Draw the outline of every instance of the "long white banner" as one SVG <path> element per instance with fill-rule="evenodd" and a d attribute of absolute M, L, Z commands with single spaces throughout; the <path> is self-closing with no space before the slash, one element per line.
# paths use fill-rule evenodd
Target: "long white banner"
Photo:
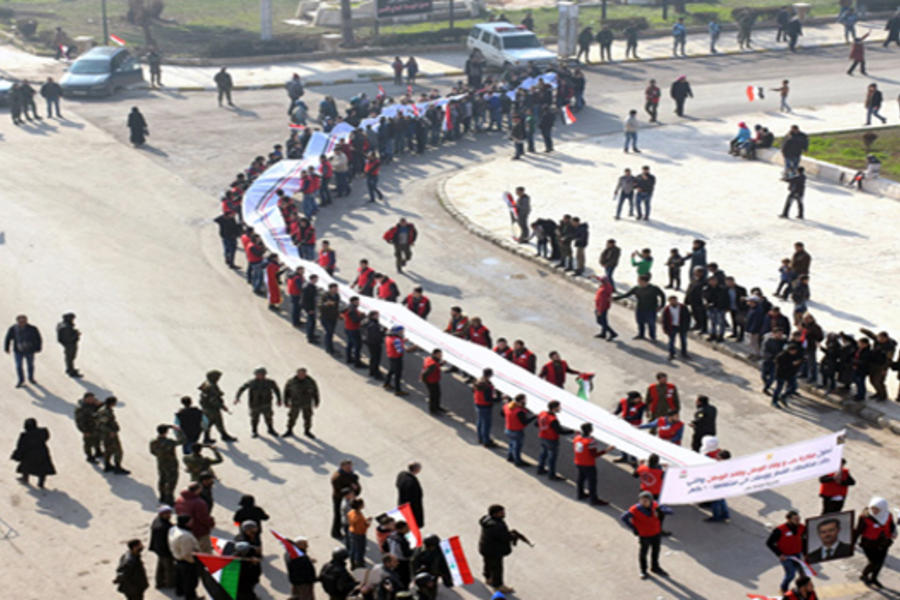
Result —
<path fill-rule="evenodd" d="M 691 504 L 753 493 L 807 480 L 838 471 L 840 467 L 845 438 L 845 430 L 824 436 L 733 459 L 708 464 L 682 467 L 670 467 L 666 473 L 659 502 L 666 504 Z"/>

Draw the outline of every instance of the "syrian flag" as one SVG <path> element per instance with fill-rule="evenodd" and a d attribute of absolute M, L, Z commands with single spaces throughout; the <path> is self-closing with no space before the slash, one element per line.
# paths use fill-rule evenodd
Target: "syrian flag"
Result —
<path fill-rule="evenodd" d="M 804 575 L 811 578 L 812 577 L 817 576 L 817 572 L 803 559 L 795 556 L 790 556 L 789 559 L 795 561 L 803 571 Z"/>
<path fill-rule="evenodd" d="M 516 220 L 518 217 L 518 208 L 515 199 L 512 194 L 508 192 L 504 192 L 502 195 L 502 199 L 507 206 L 510 213 L 511 220 Z"/>
<path fill-rule="evenodd" d="M 118 36 L 114 34 L 109 34 L 109 39 L 114 43 L 120 46 L 125 46 L 128 44 L 125 40 Z"/>
<path fill-rule="evenodd" d="M 226 545 L 230 542 L 221 538 L 214 536 L 210 536 L 210 540 L 213 550 L 216 555 L 223 556 Z"/>
<path fill-rule="evenodd" d="M 302 130 L 306 129 L 306 125 L 290 122 L 289 123 L 289 128 L 293 129 Z"/>
<path fill-rule="evenodd" d="M 583 400 L 588 401 L 590 397 L 590 394 L 593 388 L 593 381 L 594 373 L 579 373 L 576 377 L 576 381 L 578 388 L 577 396 Z"/>
<path fill-rule="evenodd" d="M 377 84 L 378 92 L 378 96 L 382 97 L 386 97 L 386 93 L 384 89 L 381 84 Z"/>
<path fill-rule="evenodd" d="M 206 554 L 194 554 L 203 567 L 200 574 L 204 585 L 212 600 L 236 600 L 241 572 L 241 561 L 239 557 L 210 555 Z"/>
<path fill-rule="evenodd" d="M 443 131 L 449 131 L 452 129 L 453 125 L 450 107 L 450 103 L 448 101 L 445 105 L 445 114 L 443 122 Z"/>
<path fill-rule="evenodd" d="M 396 521 L 402 520 L 408 524 L 409 528 L 407 535 L 407 539 L 413 547 L 417 547 L 422 546 L 422 536 L 419 528 L 409 503 L 405 503 L 400 506 L 392 510 L 386 512 L 387 516 L 391 517 Z"/>
<path fill-rule="evenodd" d="M 749 600 L 779 600 L 779 598 L 764 595 L 747 593 L 746 595 Z"/>
<path fill-rule="evenodd" d="M 474 583 L 474 579 L 457 535 L 445 540 L 441 540 L 440 545 L 444 557 L 452 578 L 454 585 L 466 585 Z"/>
<path fill-rule="evenodd" d="M 274 537 L 283 544 L 290 558 L 293 559 L 300 557 L 304 555 L 303 551 L 298 548 L 293 542 L 285 538 L 273 530 L 270 530 Z"/>
<path fill-rule="evenodd" d="M 562 106 L 562 112 L 563 118 L 566 124 L 570 125 L 574 124 L 577 120 L 573 113 L 568 105 Z"/>

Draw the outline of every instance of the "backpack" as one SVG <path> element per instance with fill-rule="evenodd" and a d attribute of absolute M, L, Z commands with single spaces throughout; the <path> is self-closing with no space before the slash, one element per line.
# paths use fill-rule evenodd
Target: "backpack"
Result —
<path fill-rule="evenodd" d="M 340 593 L 338 585 L 340 570 L 338 566 L 330 562 L 324 565 L 319 576 L 319 580 L 325 592 L 331 595 L 339 595 Z"/>

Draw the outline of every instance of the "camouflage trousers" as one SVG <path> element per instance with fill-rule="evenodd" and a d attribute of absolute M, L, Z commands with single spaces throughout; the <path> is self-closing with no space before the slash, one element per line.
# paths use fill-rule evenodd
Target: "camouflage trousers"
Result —
<path fill-rule="evenodd" d="M 222 438 L 229 436 L 225 430 L 221 410 L 215 410 L 213 411 L 204 411 L 204 415 L 206 416 L 209 423 L 209 426 L 206 432 L 206 435 L 207 439 L 215 426 Z"/>
<path fill-rule="evenodd" d="M 102 455 L 100 439 L 99 435 L 95 433 L 83 433 L 83 448 L 84 452 L 87 457 L 99 457 Z"/>
<path fill-rule="evenodd" d="M 313 413 L 313 407 L 309 405 L 301 408 L 300 406 L 290 406 L 287 423 L 287 429 L 292 430 L 298 419 L 299 414 L 302 412 L 303 417 L 304 431 L 308 431 L 311 429 Z"/>
<path fill-rule="evenodd" d="M 106 437 L 103 441 L 103 457 L 106 462 L 117 466 L 121 465 L 123 453 L 118 434 L 114 433 Z"/>
<path fill-rule="evenodd" d="M 174 493 L 177 483 L 179 474 L 178 463 L 173 464 L 158 465 L 158 486 L 159 498 L 162 503 L 170 504 L 174 504 Z"/>
<path fill-rule="evenodd" d="M 261 406 L 250 406 L 250 412 L 251 426 L 253 431 L 256 431 L 261 416 L 263 416 L 266 424 L 269 429 L 273 429 L 273 413 L 271 405 L 263 405 Z"/>

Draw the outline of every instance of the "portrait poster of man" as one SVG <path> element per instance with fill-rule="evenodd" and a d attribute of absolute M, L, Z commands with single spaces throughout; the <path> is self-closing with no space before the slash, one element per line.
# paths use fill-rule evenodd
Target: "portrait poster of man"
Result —
<path fill-rule="evenodd" d="M 805 552 L 808 563 L 816 563 L 851 557 L 853 555 L 852 534 L 854 511 L 845 511 L 838 513 L 830 513 L 807 519 L 807 535 Z"/>

